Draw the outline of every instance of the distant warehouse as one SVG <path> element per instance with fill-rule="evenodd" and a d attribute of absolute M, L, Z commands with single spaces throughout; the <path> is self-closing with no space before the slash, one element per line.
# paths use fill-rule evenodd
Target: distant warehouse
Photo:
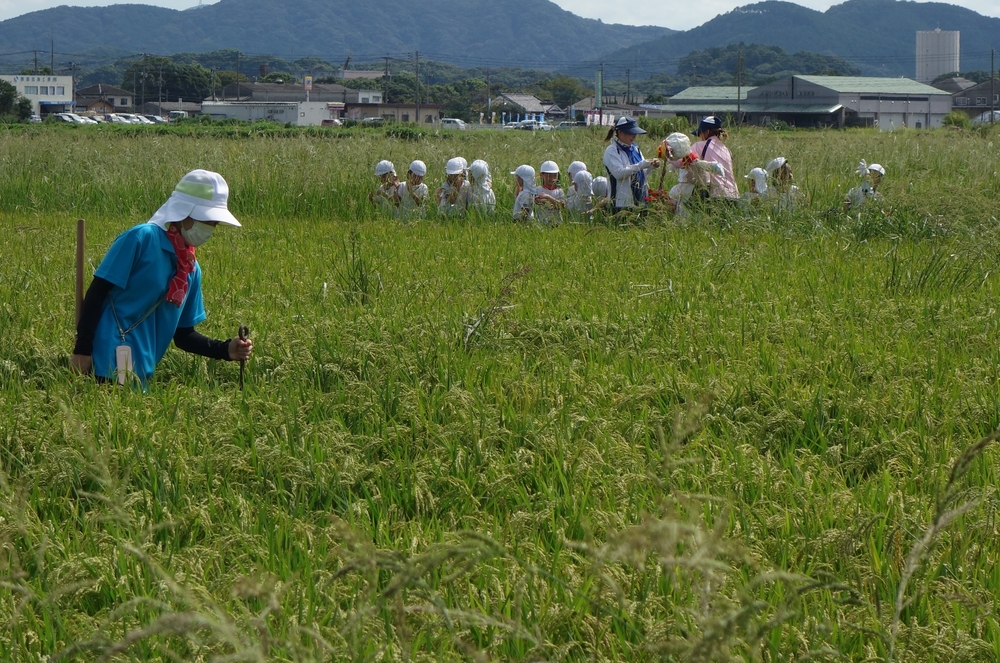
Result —
<path fill-rule="evenodd" d="M 930 128 L 942 126 L 943 119 L 951 110 L 951 96 L 948 92 L 905 78 L 848 77 L 834 76 L 792 76 L 759 87 L 741 90 L 731 86 L 689 88 L 672 97 L 667 104 L 654 107 L 658 110 L 686 117 L 693 122 L 707 114 L 739 116 L 744 124 L 768 126 L 779 121 L 797 127 L 821 127 L 874 126 L 886 130 L 901 128 Z"/>

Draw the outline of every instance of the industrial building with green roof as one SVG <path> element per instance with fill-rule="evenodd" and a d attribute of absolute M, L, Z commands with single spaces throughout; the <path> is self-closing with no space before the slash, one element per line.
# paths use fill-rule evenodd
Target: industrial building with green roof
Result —
<path fill-rule="evenodd" d="M 951 111 L 951 96 L 948 92 L 905 78 L 848 77 L 829 76 L 792 76 L 758 87 L 740 90 L 736 86 L 716 87 L 693 87 L 683 90 L 657 109 L 696 120 L 701 116 L 710 114 L 740 116 L 744 124 L 766 125 L 779 121 L 798 127 L 813 127 L 876 126 L 886 130 L 905 127 L 928 128 L 941 126 L 943 118 Z"/>

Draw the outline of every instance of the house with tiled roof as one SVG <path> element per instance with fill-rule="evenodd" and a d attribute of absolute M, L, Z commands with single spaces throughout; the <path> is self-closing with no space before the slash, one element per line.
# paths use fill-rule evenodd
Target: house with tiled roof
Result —
<path fill-rule="evenodd" d="M 75 93 L 75 108 L 90 112 L 105 113 L 130 112 L 135 108 L 133 92 L 105 83 L 100 83 L 77 89 Z"/>

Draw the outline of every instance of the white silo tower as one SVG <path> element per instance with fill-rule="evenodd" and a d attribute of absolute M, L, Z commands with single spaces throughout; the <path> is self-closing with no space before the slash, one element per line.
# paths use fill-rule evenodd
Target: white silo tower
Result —
<path fill-rule="evenodd" d="M 960 71 L 960 31 L 943 31 L 938 28 L 932 31 L 917 31 L 916 36 L 916 80 L 921 83 L 930 84 L 934 79 L 943 74 Z"/>

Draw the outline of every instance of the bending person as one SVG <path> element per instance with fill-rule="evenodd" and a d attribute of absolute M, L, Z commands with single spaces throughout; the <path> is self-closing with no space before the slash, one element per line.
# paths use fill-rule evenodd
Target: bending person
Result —
<path fill-rule="evenodd" d="M 646 160 L 635 143 L 636 136 L 647 133 L 631 118 L 623 117 L 618 119 L 604 140 L 613 142 L 605 150 L 603 163 L 609 176 L 610 198 L 614 200 L 615 211 L 640 206 L 645 206 L 648 193 L 647 172 L 657 168 L 660 163 L 658 159 Z"/>
<path fill-rule="evenodd" d="M 87 292 L 78 324 L 71 366 L 81 373 L 93 373 L 101 382 L 116 379 L 123 384 L 128 374 L 134 374 L 145 386 L 172 340 L 182 350 L 215 359 L 246 360 L 252 354 L 252 341 L 236 338 L 223 341 L 209 339 L 195 331 L 194 327 L 206 318 L 201 291 L 201 268 L 195 257 L 195 248 L 209 239 L 218 224 L 241 226 L 228 209 L 228 185 L 218 173 L 195 169 L 183 177 L 165 204 L 161 206 L 148 222 L 129 229 L 118 236 L 103 259 Z"/>
<path fill-rule="evenodd" d="M 694 134 L 700 140 L 690 147 L 692 151 L 700 160 L 718 163 L 722 168 L 724 174 L 709 173 L 709 194 L 711 198 L 730 199 L 739 199 L 739 193 L 733 172 L 733 166 L 732 155 L 724 143 L 727 134 L 723 127 L 722 120 L 714 115 L 703 118 Z"/>

